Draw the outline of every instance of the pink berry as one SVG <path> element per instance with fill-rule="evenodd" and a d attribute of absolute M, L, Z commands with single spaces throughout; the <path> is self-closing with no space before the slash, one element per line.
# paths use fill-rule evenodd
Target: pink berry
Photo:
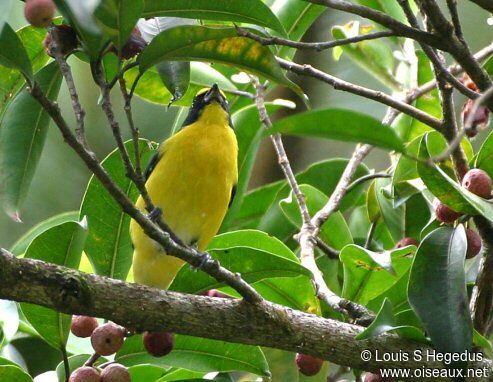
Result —
<path fill-rule="evenodd" d="M 489 175 L 484 171 L 480 169 L 472 169 L 466 173 L 462 181 L 462 186 L 469 191 L 483 198 L 488 199 L 491 197 L 492 185 L 492 181 Z"/>
<path fill-rule="evenodd" d="M 419 246 L 419 241 L 416 240 L 416 239 L 409 237 L 404 237 L 396 243 L 395 248 L 401 248 L 406 246 L 413 245 L 417 247 Z"/>
<path fill-rule="evenodd" d="M 322 367 L 324 360 L 309 355 L 297 353 L 295 358 L 295 362 L 300 373 L 306 376 L 313 376 L 319 373 Z"/>
<path fill-rule="evenodd" d="M 35 27 L 47 27 L 51 24 L 55 11 L 55 6 L 52 0 L 26 0 L 24 11 L 25 17 L 28 22 Z"/>
<path fill-rule="evenodd" d="M 447 223 L 452 223 L 459 218 L 462 214 L 453 210 L 449 207 L 444 204 L 437 199 L 435 199 L 433 203 L 434 208 L 436 217 L 440 222 Z"/>
<path fill-rule="evenodd" d="M 162 331 L 164 332 L 144 332 L 143 338 L 143 342 L 144 346 L 148 353 L 155 357 L 162 357 L 168 354 L 172 351 L 174 344 L 174 336 L 172 332 Z"/>
<path fill-rule="evenodd" d="M 131 378 L 127 368 L 122 365 L 117 363 L 114 363 L 109 365 L 102 371 L 101 376 L 101 382 L 131 382 Z"/>
<path fill-rule="evenodd" d="M 471 258 L 475 257 L 481 251 L 482 245 L 481 237 L 474 231 L 470 229 L 466 229 L 467 247 L 466 258 L 470 259 Z"/>
<path fill-rule="evenodd" d="M 107 323 L 100 326 L 94 330 L 91 336 L 91 343 L 96 353 L 105 356 L 110 355 L 115 353 L 122 347 L 124 339 L 125 330 L 121 327 L 113 323 Z"/>
<path fill-rule="evenodd" d="M 71 332 L 77 337 L 86 338 L 91 336 L 93 332 L 99 325 L 97 320 L 93 317 L 78 315 L 74 315 L 72 318 L 71 328 Z"/>
<path fill-rule="evenodd" d="M 377 373 L 366 373 L 365 377 L 364 382 L 393 382 L 396 381 L 392 378 L 388 377 L 382 377 L 381 374 Z"/>
<path fill-rule="evenodd" d="M 84 366 L 77 369 L 73 372 L 71 374 L 69 380 L 69 382 L 100 382 L 101 380 L 98 370 L 92 367 L 86 366 Z"/>

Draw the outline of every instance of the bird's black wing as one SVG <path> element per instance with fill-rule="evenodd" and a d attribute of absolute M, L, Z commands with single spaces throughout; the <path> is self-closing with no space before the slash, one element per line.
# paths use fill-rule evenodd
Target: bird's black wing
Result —
<path fill-rule="evenodd" d="M 159 149 L 152 157 L 147 166 L 144 172 L 144 176 L 146 181 L 148 180 L 152 172 L 156 166 L 159 160 L 160 160 L 160 155 Z"/>

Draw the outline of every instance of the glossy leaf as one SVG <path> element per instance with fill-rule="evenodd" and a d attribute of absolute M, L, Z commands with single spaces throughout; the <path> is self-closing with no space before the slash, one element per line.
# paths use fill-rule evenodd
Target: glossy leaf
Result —
<path fill-rule="evenodd" d="M 139 55 L 140 69 L 142 73 L 161 61 L 209 61 L 233 65 L 238 68 L 260 75 L 268 79 L 292 88 L 297 91 L 299 90 L 293 83 L 286 78 L 269 48 L 253 40 L 243 37 L 238 37 L 235 28 L 223 28 L 200 26 L 178 26 L 164 31 L 154 38 L 145 50 Z"/>
<path fill-rule="evenodd" d="M 162 382 L 181 381 L 185 381 L 190 379 L 188 378 L 199 378 L 203 377 L 207 373 L 189 370 L 181 368 L 170 368 L 165 375 L 155 382 Z M 141 382 L 147 382 L 146 380 Z"/>
<path fill-rule="evenodd" d="M 280 21 L 286 31 L 288 38 L 299 42 L 306 32 L 317 19 L 326 9 L 324 6 L 319 5 L 297 0 L 275 0 L 270 7 L 272 11 Z M 293 58 L 296 51 L 295 49 L 283 46 L 278 49 L 278 55 L 284 58 L 291 59 Z"/>
<path fill-rule="evenodd" d="M 75 269 L 79 267 L 82 252 L 87 234 L 87 222 L 83 220 L 80 222 L 67 222 L 49 229 L 35 238 L 26 251 L 25 258 L 31 258 L 40 260 Z M 22 311 L 29 322 L 44 339 L 52 346 L 58 349 L 63 348 L 67 342 L 71 320 L 71 316 L 57 312 L 54 310 L 33 304 L 21 303 Z"/>
<path fill-rule="evenodd" d="M 284 34 L 284 29 L 280 22 L 270 9 L 260 0 L 251 0 L 247 1 L 237 0 L 168 0 L 159 2 L 155 1 L 146 1 L 145 9 L 141 17 L 147 18 L 159 16 L 174 17 L 179 17 L 195 19 L 201 19 L 247 23 L 261 26 L 273 29 Z"/>
<path fill-rule="evenodd" d="M 404 206 L 396 207 L 393 204 L 394 196 L 392 195 L 391 180 L 386 178 L 375 179 L 375 191 L 376 201 L 378 204 L 379 210 L 384 221 L 395 242 L 404 237 L 405 225 L 405 210 Z"/>
<path fill-rule="evenodd" d="M 161 377 L 166 374 L 166 369 L 162 367 L 146 364 L 141 365 L 136 365 L 129 368 L 128 369 L 130 376 L 132 382 L 156 382 Z"/>
<path fill-rule="evenodd" d="M 429 234 L 422 242 L 416 254 L 411 271 L 408 288 L 408 296 L 410 304 L 417 315 L 437 351 L 445 353 L 461 353 L 471 349 L 472 343 L 472 323 L 468 303 L 464 271 L 464 263 L 467 245 L 464 227 L 460 225 L 455 229 L 448 227 L 441 227 Z"/>
<path fill-rule="evenodd" d="M 130 217 L 122 211 L 118 204 L 110 195 L 97 179 L 93 176 L 89 182 L 81 207 L 80 216 L 86 216 L 90 229 L 84 250 L 97 274 L 123 280 L 127 277 L 132 261 L 132 250 L 129 232 Z M 133 200 L 137 200 L 138 192 L 131 181 L 125 174 L 125 169 L 119 151 L 116 149 L 103 160 L 103 166 L 110 175 L 115 183 Z M 145 165 L 153 153 L 147 141 L 141 139 L 140 143 L 141 163 Z M 134 160 L 133 142 L 127 141 L 126 145 L 130 158 Z"/>
<path fill-rule="evenodd" d="M 348 142 L 367 143 L 380 147 L 400 152 L 404 152 L 404 144 L 390 127 L 383 124 L 379 121 L 370 116 L 349 110 L 337 109 L 326 109 L 304 112 L 288 117 L 275 122 L 273 126 L 269 131 L 270 134 L 277 132 L 292 135 L 296 135 L 337 140 Z M 320 121 L 328 121 L 325 123 L 320 123 Z"/>
<path fill-rule="evenodd" d="M 15 32 L 8 23 L 4 23 L 0 30 L 0 65 L 20 71 L 23 75 L 29 79 L 32 79 L 33 74 L 30 60 L 24 47 L 21 41 Z"/>
<path fill-rule="evenodd" d="M 114 44 L 120 50 L 125 44 L 129 38 L 139 18 L 144 7 L 144 0 L 100 0 L 99 5 L 95 8 L 94 16 L 97 20 L 103 32 Z"/>
<path fill-rule="evenodd" d="M 418 171 L 422 180 L 430 191 L 439 199 L 451 208 L 457 211 L 470 214 L 480 214 L 489 220 L 493 222 L 493 203 L 490 202 L 474 194 L 463 188 L 442 169 L 437 164 L 429 166 L 426 163 L 418 162 Z M 422 141 L 420 147 L 420 158 L 426 159 L 430 157 L 427 145 L 429 136 L 425 136 Z"/>
<path fill-rule="evenodd" d="M 396 319 L 394 316 L 392 304 L 388 299 L 385 299 L 374 321 L 362 332 L 355 337 L 358 340 L 362 340 L 372 338 L 384 333 L 389 332 L 406 333 L 403 337 L 417 341 L 426 342 L 426 338 L 422 332 L 416 327 L 409 325 L 396 325 Z"/>
<path fill-rule="evenodd" d="M 340 252 L 340 258 L 344 267 L 344 280 L 342 296 L 350 300 L 364 304 L 383 293 L 394 285 L 410 268 L 415 247 L 411 246 L 405 247 L 391 251 L 386 251 L 378 253 L 363 248 L 355 245 L 348 245 Z"/>
<path fill-rule="evenodd" d="M 46 34 L 44 29 L 37 28 L 30 26 L 26 26 L 16 32 L 21 42 L 24 46 L 32 66 L 34 72 L 36 72 L 45 65 L 49 58 L 46 54 L 42 44 L 42 42 Z M 23 75 L 17 70 L 0 65 L 0 118 L 1 118 L 8 104 L 21 89 L 25 81 Z"/>
<path fill-rule="evenodd" d="M 299 264 L 299 260 L 287 259 L 278 255 L 258 249 L 238 246 L 225 249 L 209 250 L 211 257 L 219 261 L 222 266 L 235 273 L 239 272 L 244 280 L 250 283 L 273 277 L 295 277 L 301 275 L 309 275 L 309 271 Z M 178 273 L 169 288 L 171 290 L 186 293 L 198 293 L 223 286 L 223 282 L 222 284 L 204 272 L 197 272 L 190 269 L 190 265 L 185 265 Z"/>
<path fill-rule="evenodd" d="M 186 93 L 190 84 L 190 72 L 191 70 L 189 62 L 171 61 L 164 61 L 157 64 L 156 68 L 163 83 L 172 96 L 170 103 L 174 102 L 182 98 Z"/>
<path fill-rule="evenodd" d="M 338 250 L 349 244 L 353 244 L 353 240 L 348 226 L 341 212 L 335 211 L 321 227 L 319 236 L 325 243 Z M 305 196 L 307 206 L 311 216 L 312 216 L 318 211 L 327 203 L 329 198 L 315 187 L 309 185 L 301 184 L 300 189 Z M 295 227 L 301 227 L 302 221 L 298 205 L 292 191 L 288 198 L 281 200 L 280 205 L 282 210 Z"/>
<path fill-rule="evenodd" d="M 41 155 L 49 125 L 50 119 L 48 115 L 37 102 L 30 95 L 25 88 L 11 103 L 2 121 L 0 133 L 0 173 L 1 195 L 5 211 L 12 217 L 18 219 L 19 209 L 27 193 Z M 61 82 L 61 76 L 57 65 L 53 62 L 37 73 L 35 78 L 49 99 L 53 100 L 57 98 Z"/>
<path fill-rule="evenodd" d="M 150 364 L 160 366 L 171 366 L 200 372 L 235 371 L 244 371 L 253 373 L 259 375 L 270 375 L 268 365 L 260 348 L 252 346 L 240 344 L 230 343 L 202 338 L 179 335 L 175 335 L 175 345 L 172 352 L 165 357 L 157 358 L 153 357 L 147 353 L 143 346 L 141 336 L 136 335 L 127 339 L 122 347 L 115 356 L 116 361 L 126 366 L 131 366 L 141 364 Z"/>
<path fill-rule="evenodd" d="M 17 382 L 33 382 L 32 378 L 24 371 L 17 366 L 9 365 L 0 366 L 0 381 Z"/>
<path fill-rule="evenodd" d="M 225 91 L 232 90 L 236 90 L 236 88 L 229 80 L 216 70 L 210 66 L 206 64 L 198 62 L 191 62 L 190 83 L 187 91 L 180 100 L 177 100 L 173 105 L 184 106 L 182 105 L 190 106 L 193 98 L 198 90 L 202 88 L 211 86 L 212 83 L 217 83 L 220 88 Z M 165 105 L 169 104 L 173 96 L 164 84 L 158 72 L 157 68 L 153 67 L 145 72 L 139 80 L 135 90 L 135 94 L 144 99 L 151 102 Z M 125 78 L 128 85 L 131 86 L 139 74 L 139 68 L 133 68 L 125 73 Z"/>
<path fill-rule="evenodd" d="M 395 61 L 391 47 L 381 40 L 370 40 L 357 43 L 347 44 L 337 48 L 340 49 L 351 58 L 351 60 L 364 70 L 389 88 L 395 90 L 400 90 L 401 86 L 397 81 L 393 75 Z M 354 37 L 371 32 L 371 27 L 365 26 L 360 27 L 360 23 L 356 21 L 352 21 L 347 24 L 342 26 L 334 26 L 332 29 L 332 35 L 336 40 Z"/>
<path fill-rule="evenodd" d="M 12 340 L 17 332 L 20 323 L 18 310 L 15 302 L 7 300 L 0 300 L 0 327 L 1 333 L 7 342 Z"/>
<path fill-rule="evenodd" d="M 33 227 L 16 241 L 10 249 L 10 252 L 17 256 L 24 254 L 26 250 L 33 240 L 38 236 L 47 230 L 53 227 L 69 221 L 74 221 L 78 220 L 79 216 L 79 211 L 70 211 L 72 212 L 67 212 L 56 215 L 45 220 Z"/>

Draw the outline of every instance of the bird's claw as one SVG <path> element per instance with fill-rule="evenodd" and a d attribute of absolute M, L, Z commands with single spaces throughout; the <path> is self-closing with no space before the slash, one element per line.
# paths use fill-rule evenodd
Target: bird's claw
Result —
<path fill-rule="evenodd" d="M 161 218 L 163 210 L 159 207 L 154 207 L 154 208 L 147 216 L 149 219 L 155 223 L 156 222 Z"/>

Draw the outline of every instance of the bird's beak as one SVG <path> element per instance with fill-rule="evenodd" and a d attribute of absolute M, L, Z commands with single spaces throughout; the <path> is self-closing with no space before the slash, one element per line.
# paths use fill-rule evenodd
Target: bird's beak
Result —
<path fill-rule="evenodd" d="M 206 94 L 204 98 L 204 100 L 206 103 L 210 103 L 211 101 L 215 100 L 219 102 L 223 99 L 222 95 L 217 84 L 214 84 L 211 88 Z"/>

